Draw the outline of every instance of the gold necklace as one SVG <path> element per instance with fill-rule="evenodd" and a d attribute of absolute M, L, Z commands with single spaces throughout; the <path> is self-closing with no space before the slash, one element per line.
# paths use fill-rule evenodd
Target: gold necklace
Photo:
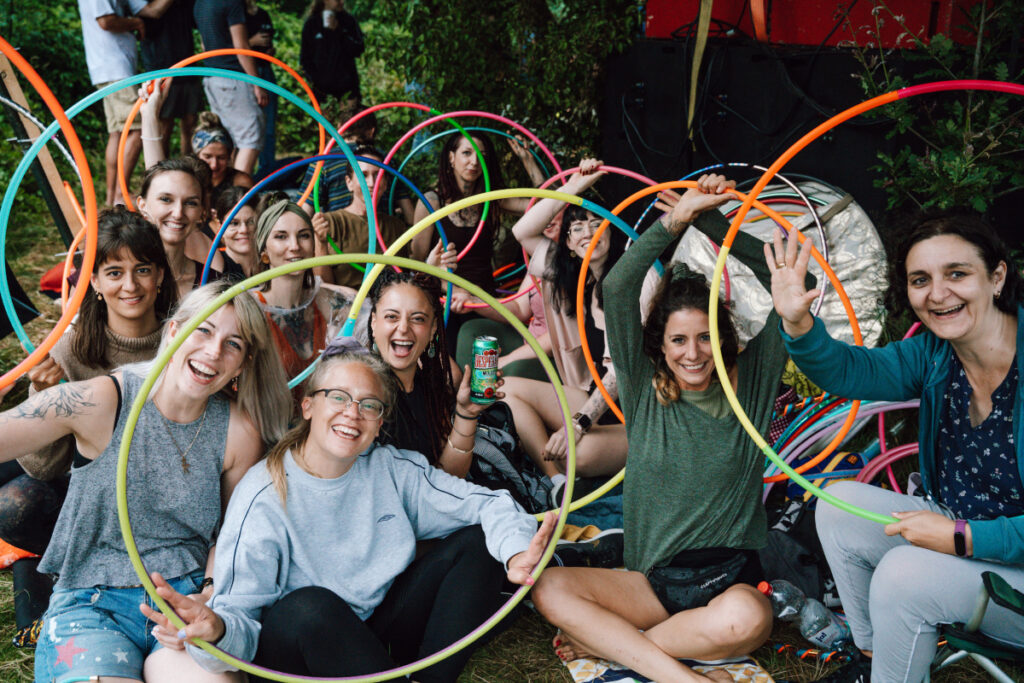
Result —
<path fill-rule="evenodd" d="M 166 431 L 172 443 L 180 454 L 182 470 L 187 475 L 190 471 L 190 466 L 186 457 L 194 445 L 204 425 L 208 410 L 204 409 L 202 417 L 198 428 L 187 448 L 183 452 L 174 437 L 170 428 L 168 419 L 157 409 L 157 411 L 162 419 Z"/>

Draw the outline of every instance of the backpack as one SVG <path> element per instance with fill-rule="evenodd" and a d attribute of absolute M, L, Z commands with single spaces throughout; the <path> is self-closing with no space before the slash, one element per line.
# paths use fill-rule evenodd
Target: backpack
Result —
<path fill-rule="evenodd" d="M 813 499 L 808 502 L 787 499 L 781 508 L 769 511 L 769 528 L 766 546 L 758 552 L 766 580 L 784 579 L 800 588 L 806 596 L 815 598 L 831 609 L 841 605 L 833 577 L 815 529 Z"/>
<path fill-rule="evenodd" d="M 503 401 L 497 401 L 480 415 L 474 446 L 474 455 L 466 480 L 493 490 L 506 490 L 528 513 L 538 513 L 549 509 L 550 480 L 541 473 L 521 449 L 511 410 Z"/>

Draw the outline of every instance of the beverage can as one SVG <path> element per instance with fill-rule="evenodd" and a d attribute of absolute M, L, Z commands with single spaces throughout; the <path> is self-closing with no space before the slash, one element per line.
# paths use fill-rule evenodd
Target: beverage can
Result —
<path fill-rule="evenodd" d="M 476 338 L 473 345 L 474 361 L 471 371 L 470 384 L 470 399 L 473 403 L 486 405 L 495 402 L 498 383 L 498 358 L 500 354 L 500 349 L 496 337 L 483 335 Z"/>

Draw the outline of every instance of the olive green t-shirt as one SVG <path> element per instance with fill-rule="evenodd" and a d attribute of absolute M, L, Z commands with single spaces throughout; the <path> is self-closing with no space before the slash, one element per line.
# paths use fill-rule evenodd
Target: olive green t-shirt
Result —
<path fill-rule="evenodd" d="M 624 489 L 624 521 L 625 563 L 628 569 L 646 572 L 684 550 L 719 547 L 756 550 L 766 543 L 767 521 L 761 498 L 764 457 L 729 409 L 723 416 L 721 386 L 702 397 L 686 397 L 667 406 L 659 404 L 652 382 L 656 366 L 643 352 L 639 293 L 647 270 L 674 238 L 661 224 L 655 224 L 626 251 L 604 281 L 606 323 L 611 355 L 618 379 L 621 405 L 625 415 L 629 446 Z M 737 359 L 737 397 L 758 431 L 765 434 L 773 412 L 774 401 L 787 356 L 778 329 L 778 316 L 773 310 L 762 332 L 753 338 Z M 739 232 L 730 253 L 752 268 L 762 283 L 770 282 L 760 240 Z M 719 211 L 707 211 L 697 219 L 695 226 L 719 244 L 730 226 Z"/>

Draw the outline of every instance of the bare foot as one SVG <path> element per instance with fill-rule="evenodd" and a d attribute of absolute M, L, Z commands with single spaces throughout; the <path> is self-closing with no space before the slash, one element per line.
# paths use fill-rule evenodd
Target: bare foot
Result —
<path fill-rule="evenodd" d="M 724 683 L 732 683 L 734 680 L 730 673 L 723 669 L 715 669 L 702 674 L 707 678 L 713 681 L 721 681 Z"/>
<path fill-rule="evenodd" d="M 568 662 L 578 659 L 591 657 L 592 655 L 570 638 L 563 632 L 559 631 L 555 636 L 553 640 L 553 647 L 557 656 L 564 661 Z"/>

